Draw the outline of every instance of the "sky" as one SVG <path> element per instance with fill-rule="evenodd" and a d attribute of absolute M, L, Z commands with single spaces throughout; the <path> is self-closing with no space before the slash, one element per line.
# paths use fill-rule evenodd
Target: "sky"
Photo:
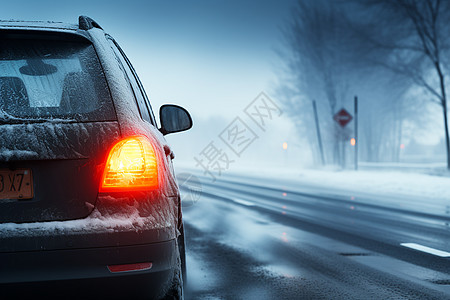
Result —
<path fill-rule="evenodd" d="M 226 1 L 222 0 L 184 1 L 80 1 L 73 2 L 52 1 L 1 1 L 0 19 L 50 20 L 76 23 L 79 15 L 87 15 L 94 19 L 117 40 L 129 57 L 142 80 L 155 107 L 166 101 L 176 101 L 182 105 L 191 106 L 193 113 L 206 111 L 210 109 L 233 112 L 233 105 L 253 99 L 274 77 L 272 65 L 276 59 L 274 49 L 279 42 L 279 27 L 288 15 L 293 0 L 283 1 Z"/>
<path fill-rule="evenodd" d="M 220 133 L 237 117 L 243 115 L 243 109 L 264 90 L 275 101 L 271 93 L 276 84 L 279 59 L 275 50 L 281 46 L 280 28 L 288 17 L 295 0 L 256 0 L 234 1 L 219 0 L 169 1 L 81 1 L 72 2 L 43 0 L 39 1 L 1 1 L 0 20 L 47 20 L 77 23 L 79 15 L 87 15 L 94 19 L 120 44 L 135 68 L 146 90 L 156 115 L 160 106 L 166 103 L 174 103 L 185 107 L 193 116 L 194 128 L 187 132 L 166 136 L 174 148 L 179 160 L 190 161 L 210 143 L 215 141 Z M 271 164 L 280 165 L 287 164 L 287 153 L 302 149 L 295 137 L 295 131 L 286 116 L 282 116 L 270 124 L 269 130 L 258 133 L 258 139 L 241 158 L 239 163 L 271 160 Z M 291 158 L 305 157 L 306 163 L 310 158 L 307 153 L 290 154 Z M 289 142 L 288 151 L 282 148 L 283 142 Z"/>
<path fill-rule="evenodd" d="M 168 135 L 167 139 L 172 146 L 177 157 L 175 161 L 194 163 L 196 158 L 212 141 L 226 149 L 226 145 L 220 144 L 220 134 L 237 117 L 245 119 L 244 110 L 263 90 L 274 102 L 280 104 L 274 91 L 283 65 L 276 51 L 283 48 L 281 28 L 290 16 L 296 0 L 246 0 L 240 1 L 218 0 L 199 0 L 101 1 L 63 1 L 43 0 L 39 1 L 23 0 L 9 1 L 1 0 L 0 20 L 44 20 L 77 23 L 79 15 L 87 15 L 94 19 L 121 45 L 137 72 L 149 97 L 156 116 L 161 105 L 171 103 L 183 106 L 191 113 L 195 126 L 187 132 Z M 236 158 L 235 164 L 287 166 L 309 166 L 313 163 L 312 154 L 308 143 L 316 143 L 298 135 L 286 114 L 281 114 L 263 131 L 256 131 L 257 139 L 243 154 Z M 437 144 L 442 137 L 439 130 L 416 132 L 420 141 L 430 144 Z M 285 142 L 289 145 L 286 151 L 282 146 Z"/>

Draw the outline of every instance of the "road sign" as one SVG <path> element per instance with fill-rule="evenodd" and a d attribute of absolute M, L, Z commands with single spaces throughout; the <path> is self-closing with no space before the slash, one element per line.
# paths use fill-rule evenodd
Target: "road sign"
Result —
<path fill-rule="evenodd" d="M 341 127 L 345 127 L 353 118 L 351 114 L 346 110 L 343 107 L 340 111 L 335 114 L 333 118 Z"/>

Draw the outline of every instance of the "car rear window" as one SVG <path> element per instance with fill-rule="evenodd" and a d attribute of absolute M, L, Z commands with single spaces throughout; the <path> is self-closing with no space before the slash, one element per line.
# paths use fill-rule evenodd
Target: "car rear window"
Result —
<path fill-rule="evenodd" d="M 104 74 L 93 46 L 86 40 L 69 41 L 65 40 L 40 39 L 0 38 L 0 118 L 4 120 L 37 119 L 71 119 L 79 121 L 102 121 L 115 120 L 116 116 Z"/>

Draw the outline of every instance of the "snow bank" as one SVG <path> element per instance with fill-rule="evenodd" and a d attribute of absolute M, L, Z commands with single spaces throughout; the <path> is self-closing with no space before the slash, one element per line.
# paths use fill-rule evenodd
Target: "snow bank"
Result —
<path fill-rule="evenodd" d="M 410 196 L 415 198 L 442 199 L 450 200 L 450 178 L 423 174 L 403 172 L 369 171 L 328 171 L 302 170 L 298 172 L 297 178 L 301 183 L 324 187 L 336 190 L 345 190 L 368 194 L 392 196 Z"/>
<path fill-rule="evenodd" d="M 320 187 L 324 191 L 339 191 L 356 192 L 363 194 L 408 197 L 433 200 L 434 199 L 447 200 L 450 206 L 450 177 L 404 171 L 362 170 L 357 171 L 351 170 L 323 169 L 322 170 L 285 167 L 283 168 L 234 168 L 228 172 L 224 172 L 221 177 L 225 179 L 232 179 L 238 177 L 263 178 L 270 179 L 269 184 L 280 186 L 301 186 Z M 202 172 L 201 168 L 189 168 L 189 170 L 196 172 Z M 187 170 L 183 164 L 180 168 Z"/>
<path fill-rule="evenodd" d="M 272 178 L 266 186 L 270 186 L 298 192 L 341 198 L 361 203 L 367 203 L 386 207 L 395 208 L 443 216 L 447 216 L 450 209 L 450 178 L 425 174 L 396 171 L 350 171 L 298 169 L 273 169 L 271 170 L 259 170 L 258 174 L 253 171 L 235 173 L 234 175 L 230 174 L 228 178 L 240 176 L 236 174 L 250 175 L 261 178 Z"/>
<path fill-rule="evenodd" d="M 450 177 L 399 171 L 370 171 L 326 170 L 283 168 L 236 168 L 231 171 L 223 173 L 220 179 L 247 183 L 289 191 L 334 197 L 364 203 L 369 203 L 388 207 L 399 208 L 440 215 L 448 215 L 450 210 Z M 191 172 L 199 175 L 202 181 L 208 179 L 199 168 L 178 168 L 178 171 Z"/>

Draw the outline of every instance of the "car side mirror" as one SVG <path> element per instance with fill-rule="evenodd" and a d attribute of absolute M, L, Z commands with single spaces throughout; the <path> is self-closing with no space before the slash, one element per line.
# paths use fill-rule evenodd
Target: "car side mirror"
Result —
<path fill-rule="evenodd" d="M 192 119 L 190 115 L 187 110 L 179 106 L 170 104 L 167 104 L 160 107 L 160 119 L 161 125 L 160 132 L 164 135 L 171 133 L 181 132 L 187 130 L 191 128 L 193 124 Z"/>

